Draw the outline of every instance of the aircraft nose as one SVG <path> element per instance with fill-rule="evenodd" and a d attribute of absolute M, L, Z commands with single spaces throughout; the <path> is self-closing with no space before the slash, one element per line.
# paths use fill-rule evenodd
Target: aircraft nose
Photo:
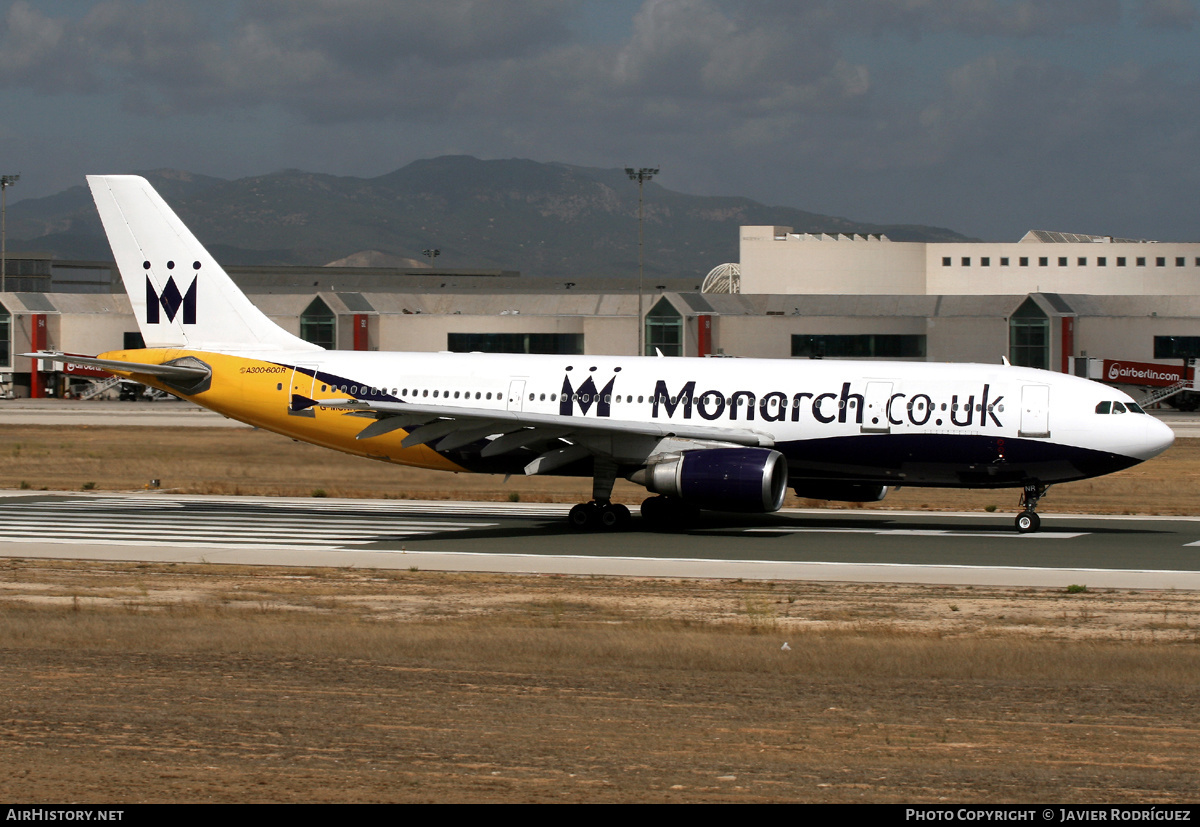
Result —
<path fill-rule="evenodd" d="M 1135 456 L 1144 460 L 1149 459 L 1162 453 L 1174 443 L 1175 435 L 1169 426 L 1152 416 L 1143 416 L 1143 433 L 1136 447 Z"/>

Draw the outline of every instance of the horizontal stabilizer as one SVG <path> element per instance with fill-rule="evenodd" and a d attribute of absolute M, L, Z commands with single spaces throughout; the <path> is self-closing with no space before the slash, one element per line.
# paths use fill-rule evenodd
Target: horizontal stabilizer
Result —
<path fill-rule="evenodd" d="M 158 377 L 179 382 L 195 382 L 208 378 L 212 372 L 207 366 L 203 366 L 194 361 L 189 365 L 139 363 L 79 356 L 57 352 L 22 353 L 22 356 L 53 362 L 77 364 L 118 373 L 134 373 Z"/>

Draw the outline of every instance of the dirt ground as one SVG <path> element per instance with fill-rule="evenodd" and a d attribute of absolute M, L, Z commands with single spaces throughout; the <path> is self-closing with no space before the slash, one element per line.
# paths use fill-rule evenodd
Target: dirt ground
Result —
<path fill-rule="evenodd" d="M 1200 784 L 1200 599 L 1195 593 L 991 588 L 673 580 L 0 560 L 0 792 L 22 803 L 255 802 L 657 802 L 1191 803 Z M 371 463 L 255 431 L 7 427 L 0 435 L 0 488 L 138 490 L 157 477 L 165 489 L 191 492 L 577 501 L 588 483 L 445 475 Z M 1182 440 L 1163 457 L 1112 477 L 1053 488 L 1043 511 L 1196 513 L 1200 440 Z M 899 507 L 1013 510 L 1015 493 L 903 490 L 884 502 Z M 631 486 L 620 493 L 631 504 L 645 496 Z"/>
<path fill-rule="evenodd" d="M 1194 803 L 1200 757 L 1200 600 L 1192 593 L 699 581 L 60 562 L 0 561 L 0 787 L 9 801 L 42 803 L 229 802 L 942 802 Z"/>

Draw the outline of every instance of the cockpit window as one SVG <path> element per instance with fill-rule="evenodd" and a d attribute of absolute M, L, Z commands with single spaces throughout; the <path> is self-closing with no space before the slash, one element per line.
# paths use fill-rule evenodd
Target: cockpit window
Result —
<path fill-rule="evenodd" d="M 1122 414 L 1128 412 L 1143 414 L 1147 413 L 1138 404 L 1131 401 L 1123 403 L 1119 401 L 1103 401 L 1097 404 L 1095 411 L 1098 414 Z"/>

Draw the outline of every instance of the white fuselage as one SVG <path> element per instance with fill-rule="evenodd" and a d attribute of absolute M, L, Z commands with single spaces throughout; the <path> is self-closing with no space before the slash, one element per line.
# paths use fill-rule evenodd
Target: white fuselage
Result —
<path fill-rule="evenodd" d="M 566 427 L 580 418 L 601 423 L 649 423 L 668 431 L 686 430 L 690 438 L 707 431 L 716 442 L 729 430 L 754 432 L 786 455 L 794 478 L 877 480 L 899 484 L 1011 486 L 1032 478 L 1047 483 L 1090 476 L 1143 460 L 1162 452 L 1174 439 L 1168 427 L 1138 410 L 1127 395 L 1106 386 L 1068 375 L 1003 365 L 807 360 L 347 352 L 271 354 L 272 363 L 314 371 L 311 399 L 331 398 L 334 391 L 359 399 L 455 409 L 488 410 L 555 418 Z M 1127 412 L 1099 414 L 1096 407 L 1103 401 L 1120 402 Z"/>

